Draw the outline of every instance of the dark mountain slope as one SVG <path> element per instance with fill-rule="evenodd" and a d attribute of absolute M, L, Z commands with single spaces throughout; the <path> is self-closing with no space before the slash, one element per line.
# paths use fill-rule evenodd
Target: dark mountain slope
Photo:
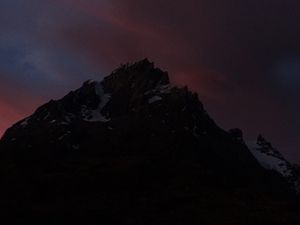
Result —
<path fill-rule="evenodd" d="M 2 189 L 2 208 L 8 217 L 32 220 L 36 219 L 45 222 L 63 224 L 241 224 L 286 224 L 282 222 L 299 222 L 298 209 L 291 199 L 292 193 L 284 179 L 274 171 L 268 171 L 262 168 L 243 142 L 239 141 L 230 133 L 226 132 L 217 126 L 204 109 L 196 94 L 185 88 L 172 87 L 169 83 L 168 74 L 156 68 L 147 59 L 134 64 L 122 66 L 101 82 L 89 81 L 85 82 L 82 87 L 59 100 L 51 101 L 37 109 L 33 115 L 17 123 L 7 131 L 0 142 Z"/>

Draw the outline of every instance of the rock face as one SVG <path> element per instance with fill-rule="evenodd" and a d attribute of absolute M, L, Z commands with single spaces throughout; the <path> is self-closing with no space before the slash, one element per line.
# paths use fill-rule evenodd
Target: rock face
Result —
<path fill-rule="evenodd" d="M 282 154 L 271 145 L 265 138 L 260 135 L 259 135 L 256 142 L 252 142 L 248 143 L 249 148 L 260 163 L 264 168 L 268 170 L 272 170 L 276 171 L 282 175 L 296 192 L 299 194 L 300 192 L 300 174 L 298 169 L 297 171 L 297 167 L 293 165 L 284 158 Z"/>
<path fill-rule="evenodd" d="M 0 143 L 2 188 L 1 195 L 1 207 L 6 216 L 20 221 L 37 219 L 44 223 L 85 224 L 247 224 L 259 224 L 261 220 L 269 224 L 278 224 L 282 221 L 299 222 L 298 205 L 289 198 L 294 195 L 287 182 L 274 171 L 265 170 L 259 163 L 242 140 L 242 134 L 237 130 L 227 132 L 217 126 L 207 113 L 195 93 L 190 92 L 187 87 L 180 88 L 170 85 L 167 72 L 161 71 L 146 59 L 139 62 L 122 66 L 100 82 L 87 81 L 77 90 L 71 92 L 59 100 L 52 100 L 39 108 L 29 117 L 17 123 L 7 130 Z M 279 204 L 287 205 L 295 211 L 280 209 Z M 280 211 L 280 221 L 276 216 Z M 266 207 L 271 210 L 264 212 Z"/>

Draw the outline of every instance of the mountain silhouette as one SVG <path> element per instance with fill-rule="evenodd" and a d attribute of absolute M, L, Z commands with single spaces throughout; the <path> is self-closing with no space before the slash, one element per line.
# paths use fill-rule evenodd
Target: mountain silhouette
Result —
<path fill-rule="evenodd" d="M 101 81 L 87 81 L 78 89 L 69 93 L 59 100 L 52 100 L 38 108 L 32 115 L 18 122 L 6 131 L 0 143 L 2 189 L 1 193 L 3 218 L 10 218 L 11 223 L 17 224 L 26 221 L 48 224 L 141 224 L 145 225 L 176 224 L 294 224 L 300 223 L 299 204 L 296 188 L 277 170 L 266 167 L 253 151 L 253 145 L 248 148 L 239 129 L 233 129 L 228 132 L 219 127 L 207 113 L 197 95 L 185 87 L 177 87 L 170 84 L 168 73 L 157 68 L 147 59 L 135 63 L 123 65 Z M 261 137 L 257 143 L 260 147 L 254 148 L 261 150 L 266 144 Z"/>

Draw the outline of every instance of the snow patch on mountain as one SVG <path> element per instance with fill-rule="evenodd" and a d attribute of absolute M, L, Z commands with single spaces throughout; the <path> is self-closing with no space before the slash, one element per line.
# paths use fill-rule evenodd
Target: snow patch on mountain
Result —
<path fill-rule="evenodd" d="M 259 147 L 256 142 L 253 141 L 248 143 L 248 146 L 255 157 L 265 169 L 271 170 L 275 170 L 279 172 L 284 176 L 288 176 L 291 175 L 291 171 L 290 171 L 286 162 L 282 159 L 277 157 L 272 154 L 269 154 L 265 152 L 261 151 L 260 145 Z"/>
<path fill-rule="evenodd" d="M 173 88 L 175 88 L 175 86 L 173 86 L 170 84 L 163 85 L 159 84 L 154 88 L 145 92 L 144 94 L 147 95 L 156 94 L 154 93 L 163 94 L 170 94 Z"/>
<path fill-rule="evenodd" d="M 29 124 L 28 123 L 30 117 L 29 117 L 25 119 L 20 123 L 20 126 L 24 128 L 25 127 Z"/>
<path fill-rule="evenodd" d="M 152 97 L 148 100 L 149 105 L 150 104 L 151 104 L 158 101 L 162 100 L 162 97 L 161 97 L 157 95 L 156 95 Z"/>
<path fill-rule="evenodd" d="M 100 82 L 96 82 L 95 85 L 95 90 L 96 94 L 99 98 L 99 104 L 97 108 L 93 110 L 87 108 L 86 104 L 82 106 L 82 111 L 81 109 L 83 120 L 91 122 L 108 122 L 110 119 L 106 117 L 106 116 L 102 114 L 102 110 L 110 100 L 111 99 L 111 95 L 107 93 L 104 93 L 104 90 L 101 83 Z"/>
<path fill-rule="evenodd" d="M 272 170 L 276 171 L 282 175 L 293 187 L 293 189 L 295 189 L 297 193 L 300 193 L 300 177 L 293 165 L 285 159 L 281 153 L 277 150 L 268 142 L 261 136 L 259 136 L 257 140 L 258 141 L 249 141 L 247 144 L 249 149 L 252 153 L 254 156 L 263 167 L 268 170 Z"/>

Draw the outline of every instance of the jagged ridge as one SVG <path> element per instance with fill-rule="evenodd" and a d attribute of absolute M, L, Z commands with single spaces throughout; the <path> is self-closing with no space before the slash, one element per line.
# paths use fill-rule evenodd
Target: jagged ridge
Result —
<path fill-rule="evenodd" d="M 273 147 L 271 143 L 266 140 L 265 138 L 260 135 L 259 135 L 256 142 L 249 142 L 248 144 L 249 148 L 254 155 L 264 168 L 268 169 L 269 170 L 274 170 L 281 174 L 291 185 L 294 190 L 299 194 L 300 190 L 300 175 L 295 166 L 288 162 L 280 152 Z"/>

